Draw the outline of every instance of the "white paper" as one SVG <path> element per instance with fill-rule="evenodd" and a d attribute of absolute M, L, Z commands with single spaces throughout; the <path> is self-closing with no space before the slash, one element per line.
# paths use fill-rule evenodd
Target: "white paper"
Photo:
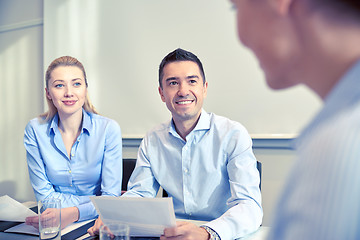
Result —
<path fill-rule="evenodd" d="M 22 223 L 13 227 L 9 228 L 3 232 L 16 233 L 22 233 L 29 234 L 37 236 L 39 235 L 39 230 L 34 227 L 30 225 L 26 225 L 25 223 Z"/>
<path fill-rule="evenodd" d="M 24 223 L 17 225 L 6 230 L 5 231 L 5 232 L 18 233 L 22 233 L 29 234 L 37 236 L 39 235 L 39 230 L 34 227 L 30 225 L 27 225 Z M 76 222 L 69 225 L 65 228 L 61 230 L 61 235 L 64 235 L 86 224 L 93 220 L 94 219 L 89 220 L 80 222 Z"/>
<path fill-rule="evenodd" d="M 105 224 L 109 222 L 120 222 L 128 224 L 130 227 L 130 236 L 137 236 L 158 237 L 163 234 L 164 228 L 176 226 L 176 221 L 173 206 L 172 198 L 148 198 L 126 197 L 98 196 L 90 197 L 90 198 L 94 205 L 102 220 Z"/>
<path fill-rule="evenodd" d="M 189 222 L 193 224 L 194 224 L 199 227 L 209 222 L 207 221 L 194 220 L 186 219 L 177 219 L 177 221 L 182 221 Z"/>
<path fill-rule="evenodd" d="M 31 216 L 36 216 L 37 214 L 22 204 L 13 199 L 7 195 L 5 195 L 0 197 L 0 220 L 3 221 L 25 222 L 25 218 Z"/>

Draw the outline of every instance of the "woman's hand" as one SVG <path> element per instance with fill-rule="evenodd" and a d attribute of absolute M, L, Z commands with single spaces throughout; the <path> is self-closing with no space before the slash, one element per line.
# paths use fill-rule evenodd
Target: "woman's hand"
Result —
<path fill-rule="evenodd" d="M 65 228 L 65 227 L 79 219 L 79 211 L 77 207 L 67 207 L 69 208 L 65 208 L 61 209 L 61 229 Z M 48 208 L 41 215 L 41 220 L 51 221 L 55 221 L 56 211 L 56 209 Z M 25 219 L 25 223 L 34 227 L 39 230 L 39 216 L 34 216 L 32 217 L 28 217 Z"/>
<path fill-rule="evenodd" d="M 39 217 L 37 216 L 32 216 L 30 217 L 26 217 L 25 222 L 25 224 L 30 225 L 37 229 L 39 229 Z"/>
<path fill-rule="evenodd" d="M 79 211 L 77 207 L 67 207 L 69 208 L 65 208 L 61 209 L 61 229 L 65 228 L 65 227 L 74 222 L 78 221 L 79 217 Z"/>

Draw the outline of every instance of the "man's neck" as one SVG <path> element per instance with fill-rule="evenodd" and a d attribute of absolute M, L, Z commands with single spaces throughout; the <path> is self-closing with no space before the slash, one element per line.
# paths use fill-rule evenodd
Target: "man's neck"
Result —
<path fill-rule="evenodd" d="M 183 120 L 177 120 L 173 118 L 173 120 L 175 127 L 176 131 L 181 137 L 183 139 L 186 141 L 186 136 L 194 129 L 198 122 L 200 118 L 201 114 L 195 119 Z"/>
<path fill-rule="evenodd" d="M 296 74 L 301 80 L 298 80 L 310 88 L 323 99 L 325 98 L 344 74 L 356 61 L 360 59 L 360 49 L 359 45 L 360 39 L 360 29 L 357 24 L 353 23 L 346 24 L 344 23 L 335 23 L 318 14 L 308 15 L 305 21 L 304 18 L 298 18 L 296 22 L 300 35 L 302 36 L 304 54 L 303 65 Z"/>

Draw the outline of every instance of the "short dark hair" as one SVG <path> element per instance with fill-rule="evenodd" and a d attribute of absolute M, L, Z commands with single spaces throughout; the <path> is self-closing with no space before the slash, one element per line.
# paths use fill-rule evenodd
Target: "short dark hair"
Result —
<path fill-rule="evenodd" d="M 203 81 L 204 85 L 206 81 L 205 79 L 205 75 L 203 67 L 201 62 L 198 57 L 194 54 L 190 52 L 180 48 L 177 49 L 171 52 L 166 56 L 163 59 L 160 64 L 159 69 L 159 85 L 162 89 L 163 68 L 168 64 L 173 62 L 184 61 L 190 61 L 195 62 L 198 66 L 203 79 Z"/>
<path fill-rule="evenodd" d="M 308 3 L 314 10 L 327 9 L 330 17 L 341 15 L 350 18 L 360 19 L 360 0 L 307 0 Z"/>

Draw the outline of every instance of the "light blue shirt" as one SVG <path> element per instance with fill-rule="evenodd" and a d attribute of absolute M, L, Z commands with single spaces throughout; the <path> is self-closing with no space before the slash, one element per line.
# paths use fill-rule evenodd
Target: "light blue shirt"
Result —
<path fill-rule="evenodd" d="M 259 187 L 259 173 L 256 167 L 256 159 L 252 151 L 252 141 L 247 131 L 241 124 L 211 113 L 207 113 L 203 110 L 196 126 L 187 136 L 185 142 L 178 134 L 172 121 L 162 124 L 146 134 L 140 146 L 136 166 L 128 184 L 128 190 L 124 196 L 156 197 L 160 184 L 173 199 L 175 213 L 177 218 L 210 221 L 206 225 L 216 231 L 222 240 L 238 238 L 256 230 L 260 225 L 262 221 L 261 195 Z"/>
<path fill-rule="evenodd" d="M 37 200 L 48 198 L 59 198 L 61 201 L 61 208 L 76 206 L 79 210 L 79 221 L 94 218 L 98 215 L 88 196 L 101 195 L 119 196 L 121 194 L 122 172 L 122 144 L 121 131 L 119 126 L 115 121 L 83 110 L 83 120 L 81 132 L 71 149 L 71 159 L 68 155 L 60 132 L 58 128 L 58 114 L 50 122 L 43 122 L 36 118 L 31 120 L 25 128 L 24 143 L 27 153 L 27 158 L 30 180 Z"/>
<path fill-rule="evenodd" d="M 360 239 L 360 113 L 360 60 L 342 78 L 327 97 L 323 109 L 306 129 L 297 141 L 298 157 L 290 175 L 279 203 L 274 224 L 269 239 L 278 240 L 288 239 L 297 240 L 337 240 Z"/>

